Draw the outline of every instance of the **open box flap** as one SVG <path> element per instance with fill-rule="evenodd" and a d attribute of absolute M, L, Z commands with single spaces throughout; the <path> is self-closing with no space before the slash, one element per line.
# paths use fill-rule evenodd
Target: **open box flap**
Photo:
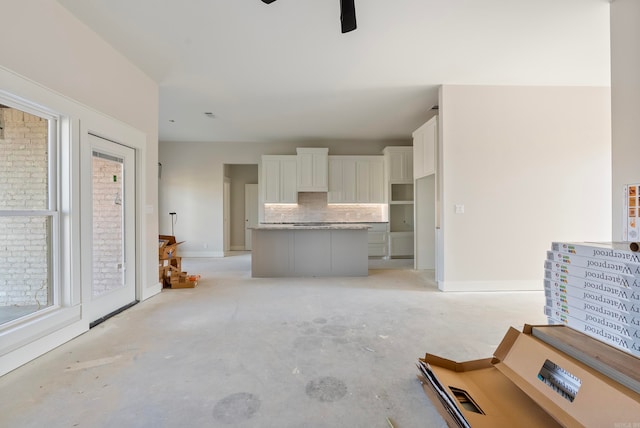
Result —
<path fill-rule="evenodd" d="M 563 425 L 570 426 L 609 426 L 615 422 L 636 422 L 640 413 L 640 396 L 629 389 L 613 381 L 604 375 L 527 333 L 521 333 L 511 328 L 496 351 L 495 356 L 499 361 L 494 364 L 496 368 Z M 548 367 L 553 367 L 559 375 L 555 378 L 553 373 L 549 374 Z M 527 327 L 524 332 L 531 332 L 531 328 Z M 565 387 L 566 380 L 570 385 Z"/>
<path fill-rule="evenodd" d="M 541 426 L 550 427 L 559 426 L 548 414 L 492 365 L 497 361 L 491 358 L 460 363 L 429 354 L 421 361 L 427 363 L 432 375 L 436 378 L 435 384 L 439 384 L 449 399 L 442 399 L 437 388 L 423 376 L 419 376 L 423 384 L 423 388 L 434 404 L 437 399 L 442 406 L 436 406 L 449 426 L 463 426 L 456 421 L 455 412 L 460 413 L 473 428 L 512 426 Z M 452 412 L 446 401 L 450 402 L 456 408 Z"/>

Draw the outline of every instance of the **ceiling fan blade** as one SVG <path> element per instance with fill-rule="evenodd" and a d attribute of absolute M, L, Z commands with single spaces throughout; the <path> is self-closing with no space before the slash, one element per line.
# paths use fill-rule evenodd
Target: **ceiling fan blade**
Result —
<path fill-rule="evenodd" d="M 346 33 L 355 30 L 357 27 L 356 22 L 355 7 L 354 0 L 340 0 L 341 16 L 340 15 L 341 23 L 341 32 Z"/>

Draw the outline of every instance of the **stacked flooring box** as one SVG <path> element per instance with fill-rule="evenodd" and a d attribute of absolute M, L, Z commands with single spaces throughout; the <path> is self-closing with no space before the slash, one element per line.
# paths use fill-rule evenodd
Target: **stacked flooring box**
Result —
<path fill-rule="evenodd" d="M 552 324 L 563 324 L 586 334 L 633 355 L 640 356 L 640 253 L 630 251 L 628 243 L 572 243 L 554 242 L 545 262 L 545 280 L 544 285 L 546 297 L 545 313 Z"/>

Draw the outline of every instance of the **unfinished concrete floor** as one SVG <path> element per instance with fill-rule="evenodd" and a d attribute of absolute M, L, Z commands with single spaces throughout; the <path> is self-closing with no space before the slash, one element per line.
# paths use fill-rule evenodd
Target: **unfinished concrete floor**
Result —
<path fill-rule="evenodd" d="M 427 352 L 458 360 L 489 357 L 510 326 L 521 328 L 524 323 L 545 323 L 543 292 L 491 293 L 440 293 L 427 275 L 408 269 L 375 269 L 365 278 L 252 279 L 249 272 L 249 254 L 221 259 L 184 259 L 185 270 L 203 275 L 196 289 L 167 290 L 107 321 L 74 340 L 0 378 L 0 427 L 300 427 L 389 427 L 388 417 L 397 428 L 446 426 L 416 380 L 415 360 Z"/>

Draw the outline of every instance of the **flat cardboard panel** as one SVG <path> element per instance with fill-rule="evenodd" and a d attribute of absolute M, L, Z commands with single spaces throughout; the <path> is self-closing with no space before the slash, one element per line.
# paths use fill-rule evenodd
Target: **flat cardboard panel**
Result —
<path fill-rule="evenodd" d="M 640 422 L 640 394 L 615 381 L 601 372 L 532 336 L 533 326 L 526 325 L 522 333 L 511 327 L 491 359 L 477 360 L 459 363 L 429 354 L 422 360 L 428 363 L 435 376 L 445 388 L 460 412 L 473 428 L 494 427 L 531 426 L 549 427 L 560 426 L 572 427 L 585 426 L 615 426 Z M 590 349 L 589 342 L 595 343 L 596 355 L 606 361 L 613 359 L 617 366 L 616 372 L 632 373 L 631 378 L 640 372 L 640 360 L 630 355 L 624 355 L 590 337 L 584 336 L 580 340 L 573 338 L 572 345 Z M 568 379 L 579 378 L 579 386 L 575 394 L 559 393 L 538 377 L 544 365 L 554 363 L 570 374 Z M 452 416 L 448 414 L 438 395 L 423 377 L 419 376 L 428 395 L 449 426 L 458 426 Z M 484 414 L 480 414 L 464 408 L 456 399 L 450 388 L 457 388 L 465 391 Z M 615 351 L 616 355 L 609 359 L 608 354 Z M 631 365 L 625 369 L 619 365 Z M 568 328 L 559 326 L 550 328 Z"/>
<path fill-rule="evenodd" d="M 503 360 L 495 366 L 506 375 L 564 425 L 574 421 L 587 426 L 613 426 L 617 423 L 626 422 L 636 422 L 640 413 L 640 396 L 593 369 L 529 335 L 521 333 Z M 565 399 L 546 384 L 538 379 L 538 374 L 547 359 L 552 361 L 583 381 L 573 402 Z"/>
<path fill-rule="evenodd" d="M 477 360 L 465 363 L 459 363 L 433 356 L 427 355 L 424 360 L 430 364 L 432 370 L 441 383 L 448 388 L 453 401 L 457 402 L 451 391 L 452 387 L 465 391 L 485 414 L 480 414 L 467 410 L 459 405 L 458 408 L 473 428 L 530 426 L 551 427 L 560 426 L 557 422 L 533 401 L 508 378 L 495 368 L 492 363 L 493 359 Z M 432 400 L 450 426 L 457 426 L 440 403 L 437 394 L 432 390 L 427 393 L 431 397 L 435 396 L 437 401 Z M 425 391 L 432 388 L 423 384 Z"/>

